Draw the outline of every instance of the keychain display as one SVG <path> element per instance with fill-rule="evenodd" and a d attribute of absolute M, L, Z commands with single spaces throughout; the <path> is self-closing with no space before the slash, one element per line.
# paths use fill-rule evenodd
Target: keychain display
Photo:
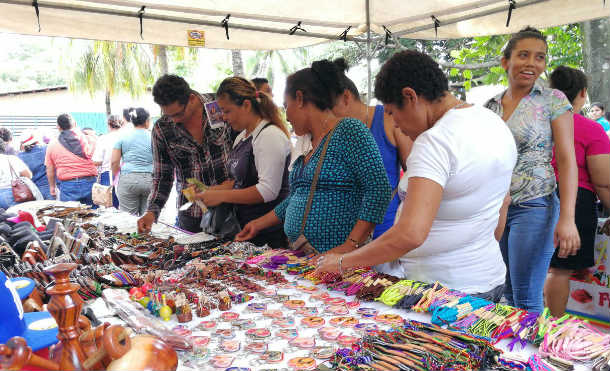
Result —
<path fill-rule="evenodd" d="M 296 310 L 305 306 L 305 302 L 303 300 L 299 300 L 296 299 L 292 300 L 288 300 L 284 302 L 284 306 L 290 309 Z"/>
<path fill-rule="evenodd" d="M 234 321 L 238 319 L 240 315 L 238 313 L 234 312 L 223 312 L 220 317 L 223 321 L 229 322 Z"/>
<path fill-rule="evenodd" d="M 327 360 L 332 358 L 335 354 L 336 348 L 329 346 L 315 346 L 317 347 L 312 348 L 310 352 L 310 356 L 313 358 L 323 360 Z"/>
<path fill-rule="evenodd" d="M 326 312 L 336 315 L 345 315 L 349 313 L 349 311 L 347 307 L 343 305 L 331 305 L 326 308 Z"/>
<path fill-rule="evenodd" d="M 341 334 L 340 330 L 334 327 L 323 327 L 318 329 L 318 332 L 323 340 L 333 341 L 337 339 Z"/>
<path fill-rule="evenodd" d="M 314 347 L 316 342 L 314 337 L 297 337 L 289 341 L 289 345 L 302 349 L 310 349 Z"/>
<path fill-rule="evenodd" d="M 271 351 L 267 350 L 261 354 L 260 359 L 261 360 L 267 363 L 279 363 L 283 361 L 284 359 L 284 353 L 280 351 Z"/>
<path fill-rule="evenodd" d="M 298 337 L 298 330 L 295 328 L 291 329 L 281 329 L 276 331 L 276 337 L 286 340 L 291 340 L 297 337 Z"/>
<path fill-rule="evenodd" d="M 358 318 L 348 316 L 346 317 L 334 317 L 330 319 L 329 323 L 334 326 L 341 327 L 351 327 L 349 328 L 356 326 L 359 322 Z"/>
<path fill-rule="evenodd" d="M 282 328 L 290 328 L 295 326 L 295 321 L 292 317 L 288 317 L 286 318 L 277 318 L 272 321 L 272 325 Z"/>
<path fill-rule="evenodd" d="M 251 342 L 247 344 L 246 343 L 245 350 L 247 351 L 255 353 L 264 353 L 268 348 L 268 344 L 264 342 L 257 341 L 255 342 Z"/>
<path fill-rule="evenodd" d="M 220 368 L 225 368 L 230 367 L 233 362 L 235 358 L 233 356 L 227 355 L 215 355 L 210 359 L 210 363 L 213 367 Z"/>
<path fill-rule="evenodd" d="M 357 314 L 364 318 L 375 318 L 379 313 L 380 312 L 376 309 L 374 308 L 360 307 L 356 312 Z"/>
<path fill-rule="evenodd" d="M 293 358 L 288 361 L 288 366 L 292 368 L 293 370 L 297 371 L 314 370 L 316 367 L 316 360 L 310 357 L 295 357 L 297 358 Z"/>
<path fill-rule="evenodd" d="M 262 340 L 267 338 L 271 336 L 271 333 L 269 329 L 263 328 L 251 328 L 246 331 L 246 336 L 252 339 L 257 340 Z"/>
<path fill-rule="evenodd" d="M 256 326 L 256 322 L 250 319 L 238 319 L 236 320 L 231 322 L 231 326 L 236 328 L 240 330 L 246 330 L 254 328 Z"/>
<path fill-rule="evenodd" d="M 195 330 L 204 331 L 211 331 L 215 329 L 217 325 L 217 322 L 215 321 L 201 321 L 198 325 L 194 327 Z"/>
<path fill-rule="evenodd" d="M 219 345 L 219 349 L 225 352 L 232 353 L 236 352 L 240 350 L 241 344 L 239 341 L 235 340 L 222 340 Z"/>
<path fill-rule="evenodd" d="M 279 319 L 284 318 L 284 312 L 278 309 L 272 309 L 270 310 L 266 310 L 263 312 L 263 316 L 266 317 L 270 318 Z"/>
<path fill-rule="evenodd" d="M 215 333 L 215 335 L 223 339 L 231 339 L 235 338 L 236 335 L 234 331 L 230 329 L 217 329 Z"/>
<path fill-rule="evenodd" d="M 306 317 L 301 320 L 301 324 L 302 324 L 307 327 L 314 328 L 322 327 L 325 323 L 325 322 L 324 318 L 315 316 L 310 316 L 312 317 Z"/>

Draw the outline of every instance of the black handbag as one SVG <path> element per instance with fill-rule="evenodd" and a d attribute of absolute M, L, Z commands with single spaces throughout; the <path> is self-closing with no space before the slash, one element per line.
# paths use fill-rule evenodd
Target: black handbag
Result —
<path fill-rule="evenodd" d="M 241 227 L 237 217 L 234 205 L 229 203 L 224 203 L 215 207 L 211 207 L 203 214 L 200 226 L 205 233 L 209 234 L 222 239 L 232 239 L 241 231 Z"/>

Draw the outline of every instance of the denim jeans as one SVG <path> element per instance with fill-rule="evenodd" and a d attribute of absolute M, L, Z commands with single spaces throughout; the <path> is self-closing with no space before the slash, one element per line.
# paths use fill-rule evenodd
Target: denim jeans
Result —
<path fill-rule="evenodd" d="M 91 190 L 93 185 L 96 181 L 96 177 L 88 177 L 90 178 L 73 180 L 62 181 L 59 183 L 60 197 L 60 201 L 78 201 L 84 204 L 93 205 L 92 198 L 92 192 Z"/>
<path fill-rule="evenodd" d="M 12 188 L 3 188 L 5 189 L 0 189 L 0 208 L 5 209 L 5 210 L 12 206 L 16 204 L 13 197 Z"/>
<path fill-rule="evenodd" d="M 506 227 L 500 243 L 501 250 L 507 269 L 505 296 L 509 305 L 535 312 L 541 312 L 543 308 L 543 288 L 550 261 L 555 249 L 553 239 L 554 232 L 559 216 L 559 201 L 554 191 L 552 194 L 515 205 L 509 205 Z"/>

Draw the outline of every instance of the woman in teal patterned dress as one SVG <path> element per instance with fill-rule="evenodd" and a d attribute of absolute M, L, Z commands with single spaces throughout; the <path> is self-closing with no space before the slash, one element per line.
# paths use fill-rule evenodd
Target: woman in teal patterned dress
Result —
<path fill-rule="evenodd" d="M 298 238 L 314 174 L 325 142 L 330 140 L 303 234 L 315 249 L 322 253 L 331 250 L 337 253 L 348 252 L 356 248 L 366 240 L 376 225 L 382 222 L 390 199 L 391 191 L 379 151 L 369 130 L 361 121 L 351 118 L 340 119 L 333 114 L 334 98 L 345 90 L 341 83 L 340 72 L 334 64 L 328 61 L 313 62 L 312 68 L 305 68 L 288 77 L 285 98 L 286 115 L 297 135 L 311 135 L 313 149 L 308 153 L 296 159 L 289 177 L 290 195 L 270 213 L 247 224 L 238 236 L 237 240 L 249 240 L 261 230 L 280 223 L 284 223 L 284 230 L 290 241 L 294 241 Z"/>

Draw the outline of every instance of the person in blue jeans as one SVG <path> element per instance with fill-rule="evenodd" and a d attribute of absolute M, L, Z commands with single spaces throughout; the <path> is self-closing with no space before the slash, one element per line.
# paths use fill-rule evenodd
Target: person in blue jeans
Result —
<path fill-rule="evenodd" d="M 50 194 L 49 184 L 46 172 L 45 158 L 47 147 L 46 145 L 40 144 L 40 141 L 34 133 L 30 133 L 24 137 L 24 138 L 21 142 L 21 147 L 22 151 L 17 156 L 28 166 L 32 173 L 32 180 L 41 192 L 45 200 L 54 200 L 55 198 Z"/>
<path fill-rule="evenodd" d="M 537 79 L 546 69 L 547 42 L 542 33 L 528 26 L 514 35 L 508 43 L 503 53 L 502 64 L 508 76 L 509 88 L 487 102 L 485 106 L 503 118 L 513 135 L 518 147 L 518 160 L 513 172 L 509 194 L 511 199 L 504 233 L 500 241 L 503 258 L 507 266 L 505 296 L 509 304 L 529 311 L 538 312 L 543 311 L 543 287 L 553 253 L 558 248 L 558 256 L 562 258 L 576 254 L 581 244 L 575 221 L 575 207 L 578 177 L 574 146 L 572 107 L 565 94 L 558 90 L 547 88 L 537 84 Z M 556 182 L 552 164 L 553 144 L 555 148 L 558 171 L 561 175 L 559 182 L 561 201 L 555 196 Z"/>
<path fill-rule="evenodd" d="M 46 151 L 45 164 L 47 168 L 47 177 L 49 181 L 49 188 L 52 196 L 56 196 L 56 179 L 58 180 L 60 201 L 76 201 L 93 206 L 92 197 L 92 187 L 97 177 L 97 169 L 91 158 L 94 148 L 89 138 L 76 128 L 76 124 L 69 114 L 60 114 L 57 119 L 59 134 L 58 139 L 50 143 Z"/>

